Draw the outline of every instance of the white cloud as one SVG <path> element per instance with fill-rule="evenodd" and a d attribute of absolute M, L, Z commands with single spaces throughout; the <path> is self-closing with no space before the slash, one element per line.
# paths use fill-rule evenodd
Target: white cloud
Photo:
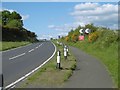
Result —
<path fill-rule="evenodd" d="M 60 31 L 64 31 L 62 32 L 67 31 L 68 31 L 72 29 L 73 27 L 71 25 L 65 24 L 60 26 L 52 25 L 50 25 L 47 27 L 53 30 Z"/>
<path fill-rule="evenodd" d="M 2 11 L 2 8 L 0 8 L 0 11 Z"/>
<path fill-rule="evenodd" d="M 49 25 L 48 28 L 54 28 L 56 26 L 54 25 Z"/>
<path fill-rule="evenodd" d="M 22 16 L 22 20 L 25 20 L 29 18 L 29 15 L 20 15 Z"/>
<path fill-rule="evenodd" d="M 50 29 L 59 31 L 64 32 L 68 32 L 72 29 L 74 29 L 80 25 L 81 26 L 85 26 L 87 24 L 92 23 L 98 26 L 104 26 L 108 27 L 112 29 L 118 28 L 118 5 L 113 4 L 109 4 L 108 2 L 108 4 L 92 3 L 82 3 L 78 4 L 73 7 L 74 9 L 74 11 L 69 14 L 74 17 L 75 21 L 72 23 L 66 24 L 59 26 L 53 25 L 49 25 L 48 28 L 50 28 Z"/>
<path fill-rule="evenodd" d="M 77 5 L 74 7 L 74 9 L 79 10 L 90 10 L 95 8 L 99 6 L 99 4 L 97 3 L 84 3 L 86 4 L 82 3 Z"/>
<path fill-rule="evenodd" d="M 116 25 L 118 22 L 118 5 L 112 4 L 107 4 L 91 3 L 83 3 L 75 5 L 74 10 L 72 13 L 69 14 L 71 15 L 75 18 L 75 22 L 79 23 L 83 22 L 82 23 L 86 24 L 90 23 L 94 23 L 95 25 L 106 26 L 112 28 L 113 25 L 114 29 Z M 119 27 L 116 27 L 116 29 L 117 28 Z"/>
<path fill-rule="evenodd" d="M 62 32 L 57 34 L 57 35 L 61 36 L 65 36 L 69 34 L 66 32 Z"/>
<path fill-rule="evenodd" d="M 51 38 L 55 38 L 54 34 L 53 36 L 48 34 L 43 34 L 45 35 L 39 35 L 38 39 L 45 39 L 49 40 Z"/>

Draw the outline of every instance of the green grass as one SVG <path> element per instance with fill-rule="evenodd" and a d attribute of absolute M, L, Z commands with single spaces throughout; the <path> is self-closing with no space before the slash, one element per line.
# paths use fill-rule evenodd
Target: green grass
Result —
<path fill-rule="evenodd" d="M 31 43 L 29 42 L 21 41 L 23 42 L 0 42 L 0 51 L 4 51 L 10 49 L 22 46 L 23 46 Z"/>
<path fill-rule="evenodd" d="M 111 43 L 110 46 L 106 47 L 101 47 L 103 48 L 99 47 L 100 46 L 96 43 L 91 43 L 87 42 L 87 40 L 83 41 L 81 41 L 80 43 L 80 41 L 76 43 L 70 42 L 69 41 L 69 45 L 76 47 L 94 56 L 100 60 L 106 67 L 106 68 L 111 76 L 115 85 L 116 85 L 117 88 L 118 86 L 118 43 L 116 42 Z"/>
<path fill-rule="evenodd" d="M 40 87 L 38 88 L 43 87 L 61 87 L 68 78 L 72 75 L 73 71 L 76 67 L 76 61 L 74 56 L 69 52 L 69 55 L 66 61 L 64 58 L 63 53 L 63 47 L 61 46 L 59 46 L 55 43 L 57 41 L 54 41 L 55 45 L 56 44 L 57 48 L 58 51 L 58 48 L 61 52 L 61 65 L 62 69 L 56 69 L 56 55 L 46 64 L 40 69 L 35 73 L 29 77 L 28 78 L 28 79 L 23 82 L 22 83 L 20 86 L 20 88 L 27 88 L 34 87 L 32 88 Z"/>

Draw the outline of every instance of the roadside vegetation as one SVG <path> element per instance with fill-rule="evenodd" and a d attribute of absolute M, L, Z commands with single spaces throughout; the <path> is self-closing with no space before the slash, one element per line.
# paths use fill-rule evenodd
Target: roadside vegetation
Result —
<path fill-rule="evenodd" d="M 46 64 L 34 74 L 29 77 L 28 78 L 28 79 L 23 82 L 22 83 L 20 86 L 20 88 L 37 88 L 37 87 L 41 88 L 45 88 L 49 87 L 47 88 L 58 87 L 62 87 L 62 86 L 67 79 L 68 81 L 68 78 L 72 75 L 73 71 L 74 70 L 75 70 L 76 65 L 76 61 L 74 57 L 71 53 L 70 51 L 69 54 L 69 55 L 66 61 L 64 58 L 63 53 L 63 47 L 59 45 L 56 44 L 56 41 L 53 42 L 55 43 L 57 47 L 58 48 L 56 49 L 61 51 L 61 69 L 57 69 L 56 66 L 57 65 L 56 62 L 56 57 L 57 57 L 56 55 Z"/>
<path fill-rule="evenodd" d="M 118 30 L 111 30 L 108 28 L 100 27 L 96 27 L 92 24 L 89 24 L 84 27 L 80 27 L 80 26 L 74 30 L 71 30 L 68 35 L 69 36 L 63 37 L 61 38 L 60 41 L 65 42 L 71 46 L 77 47 L 78 48 L 86 52 L 87 53 L 92 55 L 99 59 L 106 67 L 106 68 L 111 76 L 113 80 L 114 84 L 115 82 L 116 88 L 118 85 L 118 41 L 120 40 L 118 36 Z M 85 32 L 85 40 L 83 41 L 79 41 L 78 37 L 80 34 L 79 30 L 82 28 L 84 28 L 82 29 L 88 28 L 92 30 L 90 34 L 86 34 Z"/>
<path fill-rule="evenodd" d="M 0 11 L 0 29 L 1 27 L 0 31 L 2 35 L 2 41 L 0 43 L 0 51 L 4 50 L 8 50 L 9 49 L 14 48 L 25 45 L 31 43 L 38 41 L 37 39 L 37 35 L 33 32 L 30 31 L 23 27 L 23 23 L 22 16 L 18 13 L 15 11 L 11 12 L 7 10 L 2 10 L 4 11 Z"/>
<path fill-rule="evenodd" d="M 15 11 L 11 12 L 7 10 L 2 10 L 4 11 L 0 11 L 0 22 L 1 20 L 0 24 L 0 28 L 2 28 L 2 41 L 15 41 L 13 42 L 18 41 L 28 41 L 33 42 L 38 40 L 36 38 L 37 36 L 35 33 L 28 30 L 23 27 L 23 23 L 22 16 L 18 13 Z"/>
<path fill-rule="evenodd" d="M 4 51 L 10 49 L 22 46 L 23 46 L 31 43 L 29 42 L 21 41 L 23 42 L 0 42 L 0 51 Z"/>

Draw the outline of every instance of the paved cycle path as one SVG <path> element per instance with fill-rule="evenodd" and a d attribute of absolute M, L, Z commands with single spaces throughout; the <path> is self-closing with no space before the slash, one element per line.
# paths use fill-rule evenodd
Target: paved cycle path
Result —
<path fill-rule="evenodd" d="M 77 67 L 73 74 L 70 78 L 65 84 L 64 87 L 67 88 L 114 88 L 114 85 L 110 76 L 104 65 L 98 60 L 96 58 L 89 55 L 79 49 L 74 47 L 70 47 L 71 50 L 73 54 L 76 58 L 77 62 Z"/>

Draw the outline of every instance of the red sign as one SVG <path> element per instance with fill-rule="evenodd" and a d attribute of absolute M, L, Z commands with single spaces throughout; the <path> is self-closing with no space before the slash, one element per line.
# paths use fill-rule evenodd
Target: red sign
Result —
<path fill-rule="evenodd" d="M 79 40 L 82 41 L 84 40 L 84 35 L 80 36 L 79 35 Z"/>

